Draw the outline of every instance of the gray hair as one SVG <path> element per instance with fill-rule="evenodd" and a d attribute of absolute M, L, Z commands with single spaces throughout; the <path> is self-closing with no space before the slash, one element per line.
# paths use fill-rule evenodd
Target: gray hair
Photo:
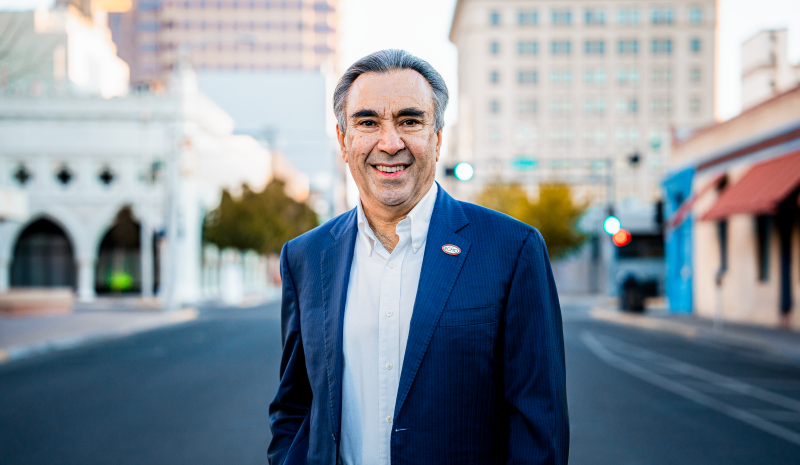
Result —
<path fill-rule="evenodd" d="M 394 49 L 375 52 L 360 59 L 350 66 L 338 82 L 333 95 L 333 102 L 334 112 L 341 132 L 344 133 L 346 129 L 346 123 L 345 104 L 349 90 L 355 80 L 362 74 L 373 72 L 383 74 L 406 69 L 414 70 L 424 77 L 433 89 L 434 99 L 433 105 L 434 109 L 434 128 L 437 132 L 444 127 L 444 114 L 449 98 L 448 89 L 441 75 L 427 62 L 403 50 Z"/>

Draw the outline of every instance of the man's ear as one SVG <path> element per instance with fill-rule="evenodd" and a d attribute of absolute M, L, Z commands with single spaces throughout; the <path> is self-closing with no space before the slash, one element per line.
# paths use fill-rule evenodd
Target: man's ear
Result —
<path fill-rule="evenodd" d="M 340 146 L 341 156 L 344 162 L 347 163 L 346 149 L 345 142 L 345 134 L 340 129 L 339 124 L 336 125 L 337 139 Z"/>
<path fill-rule="evenodd" d="M 443 128 L 441 128 L 437 131 L 436 135 L 437 139 L 436 146 L 436 162 L 438 162 L 440 155 L 440 151 L 443 141 Z"/>

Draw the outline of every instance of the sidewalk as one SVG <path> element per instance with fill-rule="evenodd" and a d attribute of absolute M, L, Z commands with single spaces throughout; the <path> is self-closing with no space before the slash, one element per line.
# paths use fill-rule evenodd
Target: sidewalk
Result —
<path fill-rule="evenodd" d="M 616 304 L 606 301 L 592 308 L 589 314 L 593 318 L 609 322 L 680 335 L 691 339 L 704 340 L 726 345 L 783 355 L 796 363 L 800 363 L 800 332 L 760 326 L 726 322 L 715 328 L 714 321 L 690 315 L 671 314 L 663 308 L 651 308 L 640 314 L 620 311 Z"/>
<path fill-rule="evenodd" d="M 57 316 L 23 317 L 8 317 L 0 316 L 0 365 L 6 363 L 51 351 L 71 348 L 85 344 L 124 336 L 161 327 L 182 323 L 196 319 L 199 313 L 196 308 L 188 308 L 167 312 L 157 308 L 153 305 L 143 304 L 137 299 L 107 298 L 100 299 L 90 304 L 76 304 L 72 314 Z"/>

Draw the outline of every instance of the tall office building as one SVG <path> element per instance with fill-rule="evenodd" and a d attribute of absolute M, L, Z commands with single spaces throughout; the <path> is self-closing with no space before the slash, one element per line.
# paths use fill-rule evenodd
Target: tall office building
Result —
<path fill-rule="evenodd" d="M 673 129 L 680 133 L 707 125 L 714 121 L 716 0 L 668 0 L 660 2 L 563 0 L 458 0 L 449 38 L 459 49 L 459 119 L 452 133 L 448 163 L 469 162 L 475 166 L 474 180 L 452 186 L 457 196 L 469 199 L 485 184 L 494 181 L 515 181 L 532 186 L 553 181 L 573 184 L 576 196 L 596 203 L 635 197 L 646 203 L 657 199 Z"/>
<path fill-rule="evenodd" d="M 319 0 L 314 2 L 249 0 L 133 0 L 132 8 L 127 12 L 109 14 L 109 25 L 118 48 L 120 57 L 131 66 L 131 83 L 162 82 L 184 54 L 196 70 L 317 70 L 335 66 L 337 49 L 337 0 Z"/>

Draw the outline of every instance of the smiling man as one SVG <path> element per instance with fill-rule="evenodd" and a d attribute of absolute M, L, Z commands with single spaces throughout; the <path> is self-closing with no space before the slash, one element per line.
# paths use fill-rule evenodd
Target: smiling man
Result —
<path fill-rule="evenodd" d="M 340 149 L 361 194 L 357 208 L 286 244 L 281 255 L 283 352 L 279 390 L 269 409 L 273 436 L 268 455 L 272 464 L 559 464 L 567 464 L 569 441 L 562 326 L 558 299 L 543 238 L 534 228 L 491 210 L 452 199 L 434 180 L 442 142 L 443 116 L 449 96 L 443 79 L 428 63 L 401 50 L 384 50 L 363 58 L 348 68 L 335 89 L 334 104 Z"/>

